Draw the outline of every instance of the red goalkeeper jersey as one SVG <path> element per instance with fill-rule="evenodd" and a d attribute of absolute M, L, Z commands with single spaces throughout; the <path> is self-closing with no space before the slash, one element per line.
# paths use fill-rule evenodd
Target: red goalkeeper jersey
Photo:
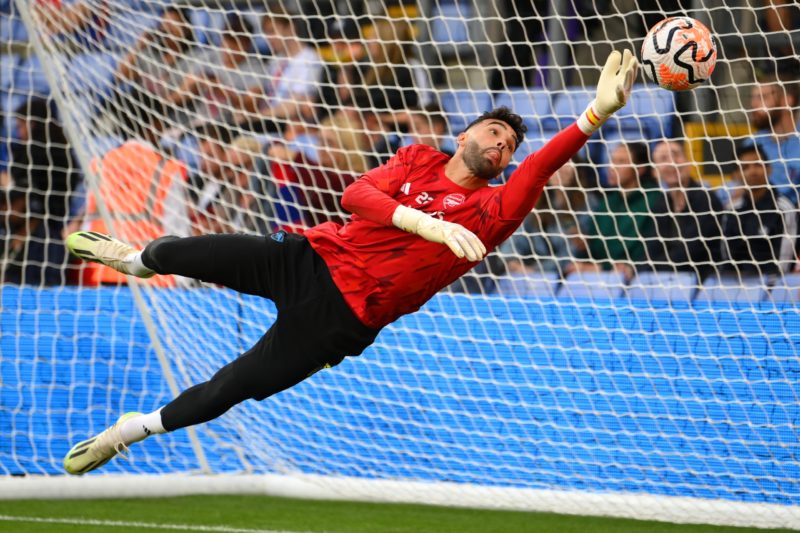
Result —
<path fill-rule="evenodd" d="M 456 257 L 446 245 L 432 242 L 394 227 L 391 221 L 398 204 L 417 209 L 436 217 L 461 225 L 476 234 L 489 251 L 505 240 L 516 230 L 534 206 L 549 177 L 582 147 L 588 137 L 573 124 L 558 134 L 540 150 L 526 158 L 504 185 L 471 190 L 459 186 L 446 177 L 444 171 L 449 156 L 423 144 L 402 148 L 384 165 L 370 171 L 346 189 L 342 201 L 342 206 L 354 215 L 343 225 L 328 221 L 304 232 L 313 247 L 326 263 L 335 283 L 358 318 L 369 327 L 380 328 L 406 314 L 416 311 L 437 292 L 461 276 L 478 263 Z"/>

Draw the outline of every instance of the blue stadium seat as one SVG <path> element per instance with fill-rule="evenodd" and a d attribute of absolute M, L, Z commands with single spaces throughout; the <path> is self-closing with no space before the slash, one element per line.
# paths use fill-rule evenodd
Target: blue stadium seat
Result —
<path fill-rule="evenodd" d="M 712 276 L 706 279 L 696 297 L 696 301 L 702 302 L 706 301 L 736 303 L 743 302 L 758 302 L 765 299 L 767 295 L 765 288 L 766 284 L 764 279 L 759 276 Z"/>
<path fill-rule="evenodd" d="M 494 103 L 494 107 L 505 106 L 522 116 L 524 121 L 528 128 L 528 136 L 535 137 L 545 129 L 549 131 L 557 127 L 551 98 L 552 92 L 544 90 L 512 89 L 497 94 Z"/>
<path fill-rule="evenodd" d="M 47 96 L 50 92 L 49 84 L 43 71 L 39 57 L 33 54 L 20 62 L 14 74 L 13 83 L 13 87 L 14 91 L 27 94 L 32 93 L 36 96 Z"/>
<path fill-rule="evenodd" d="M 560 282 L 558 274 L 553 272 L 549 273 L 526 273 L 514 274 L 509 277 L 502 277 L 497 283 L 497 293 L 503 296 L 512 297 L 542 297 L 551 298 L 555 296 Z"/>
<path fill-rule="evenodd" d="M 13 0 L 12 1 L 0 3 L 1 4 L 7 4 L 8 10 L 3 9 L 0 13 L 0 42 L 5 43 L 17 42 L 20 43 L 28 42 L 28 37 L 27 30 L 22 20 L 16 10 Z"/>
<path fill-rule="evenodd" d="M 674 93 L 659 88 L 654 85 L 636 85 L 633 89 L 628 104 L 617 112 L 608 121 L 605 127 L 618 131 L 625 138 L 631 139 L 633 135 L 640 135 L 643 140 L 655 140 L 663 137 L 670 138 L 672 133 L 672 122 L 675 111 Z"/>
<path fill-rule="evenodd" d="M 558 294 L 559 298 L 575 299 L 582 298 L 589 298 L 596 299 L 603 298 L 608 299 L 621 297 L 623 295 L 625 282 L 622 274 L 617 272 L 575 272 L 569 276 L 563 284 Z"/>
<path fill-rule="evenodd" d="M 452 133 L 456 135 L 464 130 L 466 126 L 484 112 L 492 109 L 492 98 L 490 93 L 483 91 L 457 90 L 442 93 L 441 98 L 442 109 L 447 119 Z"/>
<path fill-rule="evenodd" d="M 568 87 L 565 91 L 557 94 L 554 99 L 553 105 L 554 113 L 557 118 L 558 124 L 558 129 L 568 126 L 574 122 L 596 96 L 596 89 L 593 88 L 589 89 L 581 87 Z"/>
<path fill-rule="evenodd" d="M 649 301 L 657 300 L 670 302 L 677 301 L 690 302 L 698 289 L 698 282 L 694 273 L 686 272 L 643 272 L 633 279 L 627 290 L 628 297 L 633 300 L 638 299 Z"/>
<path fill-rule="evenodd" d="M 85 95 L 87 99 L 93 100 L 110 95 L 114 82 L 114 75 L 116 68 L 117 59 L 110 54 L 101 52 L 89 52 L 74 56 L 70 62 L 71 71 L 74 75 L 70 78 L 69 83 L 76 94 Z"/>
<path fill-rule="evenodd" d="M 800 273 L 794 273 L 785 275 L 777 280 L 773 286 L 768 296 L 769 301 L 779 304 L 796 304 L 800 303 Z"/>
<path fill-rule="evenodd" d="M 434 43 L 454 44 L 470 42 L 468 19 L 475 17 L 471 3 L 454 0 L 450 2 L 441 2 L 435 7 L 431 21 L 431 36 Z"/>
<path fill-rule="evenodd" d="M 77 55 L 70 61 L 70 70 L 73 74 L 67 82 L 70 86 L 71 92 L 79 98 L 72 109 L 72 114 L 83 123 L 91 123 L 92 119 L 104 110 L 107 99 L 111 96 L 114 83 L 114 75 L 116 68 L 116 58 L 109 54 L 101 52 L 91 52 Z"/>
<path fill-rule="evenodd" d="M 14 121 L 11 119 L 10 112 L 14 109 L 13 104 L 15 100 L 15 96 L 12 92 L 15 73 L 18 65 L 23 60 L 19 56 L 11 54 L 2 54 L 0 57 L 0 120 L 2 120 L 2 131 L 0 136 L 7 138 L 12 138 L 15 127 Z"/>

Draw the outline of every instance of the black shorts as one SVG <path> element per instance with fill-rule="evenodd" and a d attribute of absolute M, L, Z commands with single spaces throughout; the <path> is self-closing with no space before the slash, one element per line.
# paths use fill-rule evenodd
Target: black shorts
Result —
<path fill-rule="evenodd" d="M 142 257 L 144 264 L 160 274 L 175 274 L 226 286 L 243 293 L 258 295 L 273 300 L 277 308 L 277 319 L 260 340 L 237 360 L 236 369 L 243 386 L 252 391 L 249 397 L 261 399 L 295 384 L 321 369 L 339 364 L 344 357 L 358 355 L 375 340 L 379 330 L 367 327 L 355 316 L 331 278 L 328 267 L 303 236 L 281 231 L 267 236 L 257 236 L 234 234 L 181 238 L 168 236 L 158 239 L 147 246 Z"/>

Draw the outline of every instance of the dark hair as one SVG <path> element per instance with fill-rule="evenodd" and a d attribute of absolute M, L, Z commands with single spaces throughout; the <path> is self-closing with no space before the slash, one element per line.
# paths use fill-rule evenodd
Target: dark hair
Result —
<path fill-rule="evenodd" d="M 15 117 L 29 122 L 29 140 L 35 142 L 43 144 L 50 143 L 66 145 L 67 141 L 60 123 L 57 118 L 55 106 L 47 99 L 39 97 L 35 97 L 26 100 L 14 110 Z"/>
<path fill-rule="evenodd" d="M 179 16 L 183 23 L 183 33 L 181 41 L 181 51 L 184 52 L 194 44 L 195 40 L 194 30 L 191 24 L 191 15 L 190 11 L 187 7 L 175 6 L 166 6 L 161 13 L 162 20 L 167 14 L 173 13 Z"/>
<path fill-rule="evenodd" d="M 240 13 L 231 13 L 226 17 L 223 32 L 223 37 L 228 38 L 233 38 L 238 40 L 245 39 L 250 39 L 254 31 L 252 24 Z"/>
<path fill-rule="evenodd" d="M 196 137 L 199 142 L 206 140 L 210 140 L 219 144 L 228 145 L 231 141 L 233 137 L 233 133 L 230 128 L 221 124 L 209 121 L 203 123 L 196 128 L 194 132 Z"/>
<path fill-rule="evenodd" d="M 502 106 L 489 111 L 485 112 L 476 119 L 467 125 L 464 131 L 468 130 L 475 125 L 486 120 L 494 119 L 504 122 L 510 126 L 514 131 L 517 143 L 515 149 L 519 147 L 523 142 L 527 127 L 524 123 L 521 116 L 512 112 L 507 106 Z"/>
<path fill-rule="evenodd" d="M 755 153 L 760 161 L 766 162 L 767 160 L 762 146 L 753 139 L 745 139 L 736 146 L 735 152 L 737 159 L 741 159 L 746 154 Z"/>
<path fill-rule="evenodd" d="M 432 125 L 437 124 L 443 127 L 446 132 L 449 127 L 448 122 L 440 106 L 435 103 L 431 103 L 421 108 L 421 113 L 430 121 Z"/>
<path fill-rule="evenodd" d="M 618 146 L 625 146 L 630 154 L 631 164 L 635 167 L 640 180 L 653 178 L 653 170 L 650 158 L 649 146 L 643 142 L 623 142 Z"/>
<path fill-rule="evenodd" d="M 166 114 L 166 109 L 163 101 L 150 93 L 137 89 L 133 89 L 128 93 L 117 93 L 116 102 L 117 134 L 127 139 L 132 138 L 144 138 L 156 120 L 161 121 Z"/>

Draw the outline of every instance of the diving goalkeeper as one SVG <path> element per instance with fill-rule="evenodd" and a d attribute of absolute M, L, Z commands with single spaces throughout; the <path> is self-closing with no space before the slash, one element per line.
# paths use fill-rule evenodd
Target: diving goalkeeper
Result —
<path fill-rule="evenodd" d="M 274 300 L 278 311 L 276 321 L 253 347 L 217 372 L 209 381 L 193 386 L 161 408 L 149 414 L 127 413 L 100 434 L 75 445 L 64 458 L 65 469 L 72 474 L 83 474 L 102 466 L 118 453 L 126 453 L 129 445 L 151 436 L 210 421 L 246 399 L 260 400 L 297 384 L 322 369 L 336 365 L 347 356 L 358 355 L 373 342 L 382 327 L 420 308 L 428 299 L 476 265 L 489 251 L 509 237 L 532 209 L 550 176 L 574 155 L 605 120 L 626 103 L 639 65 L 629 50 L 611 53 L 602 71 L 595 99 L 574 123 L 557 134 L 543 148 L 525 159 L 503 186 L 491 187 L 487 183 L 504 171 L 527 131 L 520 116 L 503 107 L 484 113 L 457 136 L 457 150 L 451 158 L 423 144 L 402 148 L 384 165 L 370 171 L 346 189 L 341 203 L 353 216 L 344 226 L 329 221 L 307 230 L 303 236 L 279 232 L 267 236 L 213 235 L 183 238 L 169 236 L 156 239 L 140 251 L 109 236 L 93 232 L 75 232 L 67 238 L 67 247 L 75 255 L 139 278 L 169 273 L 194 278 Z"/>

